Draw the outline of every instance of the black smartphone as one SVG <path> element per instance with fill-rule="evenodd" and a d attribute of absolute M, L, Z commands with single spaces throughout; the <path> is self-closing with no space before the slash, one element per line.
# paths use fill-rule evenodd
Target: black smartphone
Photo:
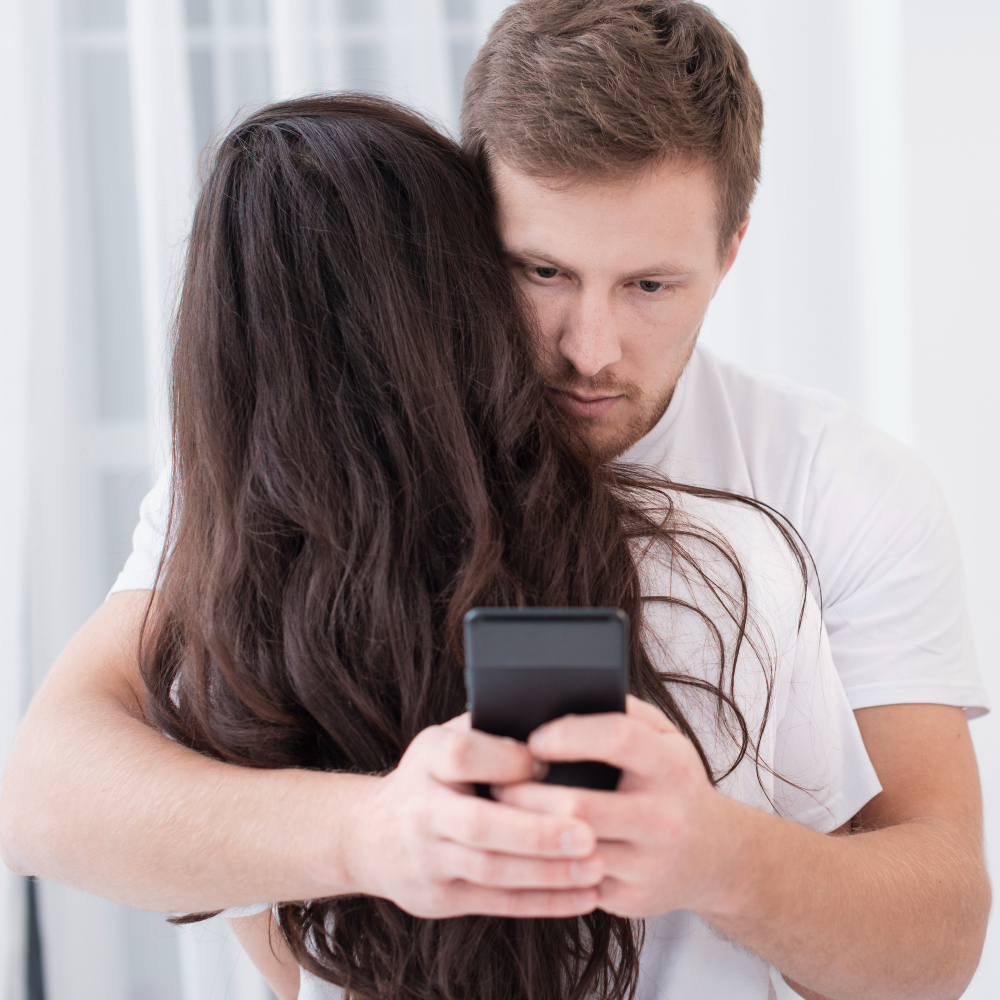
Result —
<path fill-rule="evenodd" d="M 628 681 L 628 618 L 622 610 L 598 608 L 476 608 L 464 618 L 466 666 L 465 673 L 472 727 L 485 732 L 524 741 L 534 729 L 546 722 L 568 714 L 624 712 Z M 600 761 L 552 762 L 545 782 L 613 791 L 620 776 L 620 770 Z"/>

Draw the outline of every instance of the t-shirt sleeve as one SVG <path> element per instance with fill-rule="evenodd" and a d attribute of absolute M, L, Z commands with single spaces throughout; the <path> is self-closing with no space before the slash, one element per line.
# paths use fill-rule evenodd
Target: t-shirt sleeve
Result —
<path fill-rule="evenodd" d="M 936 703 L 963 707 L 970 719 L 988 710 L 988 701 L 978 670 L 966 605 L 964 576 L 958 542 L 944 498 L 928 469 L 913 453 L 848 410 L 830 419 L 815 455 L 805 507 L 804 535 L 815 557 L 823 585 L 824 615 L 835 663 L 854 709 L 897 703 Z"/>
<path fill-rule="evenodd" d="M 833 663 L 829 642 L 815 602 L 809 596 L 801 625 L 789 654 L 791 663 L 783 699 L 775 706 L 779 714 L 776 721 L 774 763 L 774 803 L 778 813 L 826 834 L 842 826 L 882 789 L 869 758 L 845 690 Z"/>
<path fill-rule="evenodd" d="M 107 596 L 120 591 L 154 589 L 159 564 L 166 541 L 166 532 L 170 506 L 171 475 L 169 468 L 164 470 L 140 505 L 140 518 L 133 534 L 133 549 Z"/>

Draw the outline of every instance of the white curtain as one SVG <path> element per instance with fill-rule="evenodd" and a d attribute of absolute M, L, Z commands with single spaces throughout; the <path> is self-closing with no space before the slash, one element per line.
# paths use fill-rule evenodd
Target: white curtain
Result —
<path fill-rule="evenodd" d="M 0 319 L 4 349 L 0 375 L 0 457 L 6 481 L 0 497 L 0 752 L 4 755 L 22 707 L 65 642 L 101 599 L 127 553 L 139 500 L 164 458 L 164 344 L 196 183 L 197 154 L 212 133 L 248 105 L 327 88 L 369 89 L 399 97 L 455 130 L 461 77 L 504 0 L 0 0 L 0 92 L 6 99 L 4 152 L 0 157 Z M 1000 428 L 1000 327 L 995 295 L 999 214 L 996 174 L 1000 143 L 995 109 L 1000 13 L 991 0 L 956 0 L 946 9 L 928 0 L 842 0 L 820 5 L 793 0 L 717 0 L 710 4 L 742 40 L 767 100 L 764 179 L 741 258 L 713 305 L 703 334 L 718 350 L 754 369 L 829 388 L 912 445 L 930 462 L 949 495 L 966 550 L 973 618 L 988 684 L 998 677 L 990 627 L 1000 590 L 995 581 L 1000 535 L 993 509 L 1000 486 L 995 442 Z M 47 1000 L 263 1000 L 267 991 L 218 922 L 179 932 L 162 919 L 44 883 L 39 886 Z M 9 876 L 0 889 L 0 988 L 7 999 L 25 996 L 24 882 Z M 998 847 L 1000 732 L 990 717 L 974 725 L 984 773 L 990 836 Z M 969 997 L 995 997 L 1000 981 L 1000 948 L 992 947 Z"/>
<path fill-rule="evenodd" d="M 719 0 L 711 6 L 739 35 L 765 97 L 766 120 L 762 182 L 739 264 L 723 287 L 709 315 L 705 337 L 724 354 L 754 368 L 833 390 L 899 437 L 911 438 L 912 410 L 905 274 L 907 243 L 905 192 L 903 18 L 901 0 L 843 0 L 829 4 Z"/>

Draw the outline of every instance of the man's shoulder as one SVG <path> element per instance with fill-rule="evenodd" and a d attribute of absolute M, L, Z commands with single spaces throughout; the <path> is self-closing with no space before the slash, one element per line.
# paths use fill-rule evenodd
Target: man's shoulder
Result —
<path fill-rule="evenodd" d="M 717 408 L 721 402 L 727 411 L 737 418 L 738 426 L 752 433 L 755 439 L 769 439 L 763 431 L 778 430 L 782 435 L 793 433 L 799 436 L 819 436 L 833 424 L 848 422 L 857 415 L 848 402 L 826 390 L 800 384 L 785 378 L 753 372 L 733 362 L 720 358 L 707 348 L 699 346 L 692 358 L 691 371 L 692 383 L 684 401 L 694 409 Z"/>
<path fill-rule="evenodd" d="M 804 386 L 783 378 L 753 373 L 700 347 L 693 360 L 691 384 L 686 387 L 682 420 L 690 426 L 711 427 L 711 443 L 700 433 L 703 448 L 736 450 L 754 488 L 754 495 L 769 502 L 786 498 L 775 494 L 772 488 L 784 484 L 778 492 L 785 495 L 794 480 L 807 489 L 868 486 L 903 481 L 937 492 L 926 466 L 911 449 L 863 417 L 848 402 L 823 389 Z"/>

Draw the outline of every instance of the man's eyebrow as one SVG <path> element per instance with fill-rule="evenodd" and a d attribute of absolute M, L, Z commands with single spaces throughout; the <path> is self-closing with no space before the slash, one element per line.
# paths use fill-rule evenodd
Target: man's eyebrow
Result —
<path fill-rule="evenodd" d="M 644 277 L 648 275 L 654 275 L 679 278 L 689 276 L 694 272 L 694 268 L 689 267 L 677 262 L 661 262 L 639 269 L 633 269 L 619 276 L 619 280 L 624 280 Z"/>
<path fill-rule="evenodd" d="M 649 275 L 657 275 L 667 277 L 685 277 L 690 275 L 696 270 L 680 262 L 659 262 L 640 268 L 633 268 L 619 276 L 617 280 L 625 280 L 639 278 Z M 534 247 L 506 247 L 506 254 L 516 260 L 523 262 L 530 260 L 542 261 L 560 269 L 572 272 L 573 268 L 563 263 L 545 251 Z"/>
<path fill-rule="evenodd" d="M 562 270 L 572 270 L 543 250 L 532 247 L 508 247 L 505 248 L 507 255 L 519 261 L 525 262 L 529 259 L 540 260 L 552 265 Z"/>

